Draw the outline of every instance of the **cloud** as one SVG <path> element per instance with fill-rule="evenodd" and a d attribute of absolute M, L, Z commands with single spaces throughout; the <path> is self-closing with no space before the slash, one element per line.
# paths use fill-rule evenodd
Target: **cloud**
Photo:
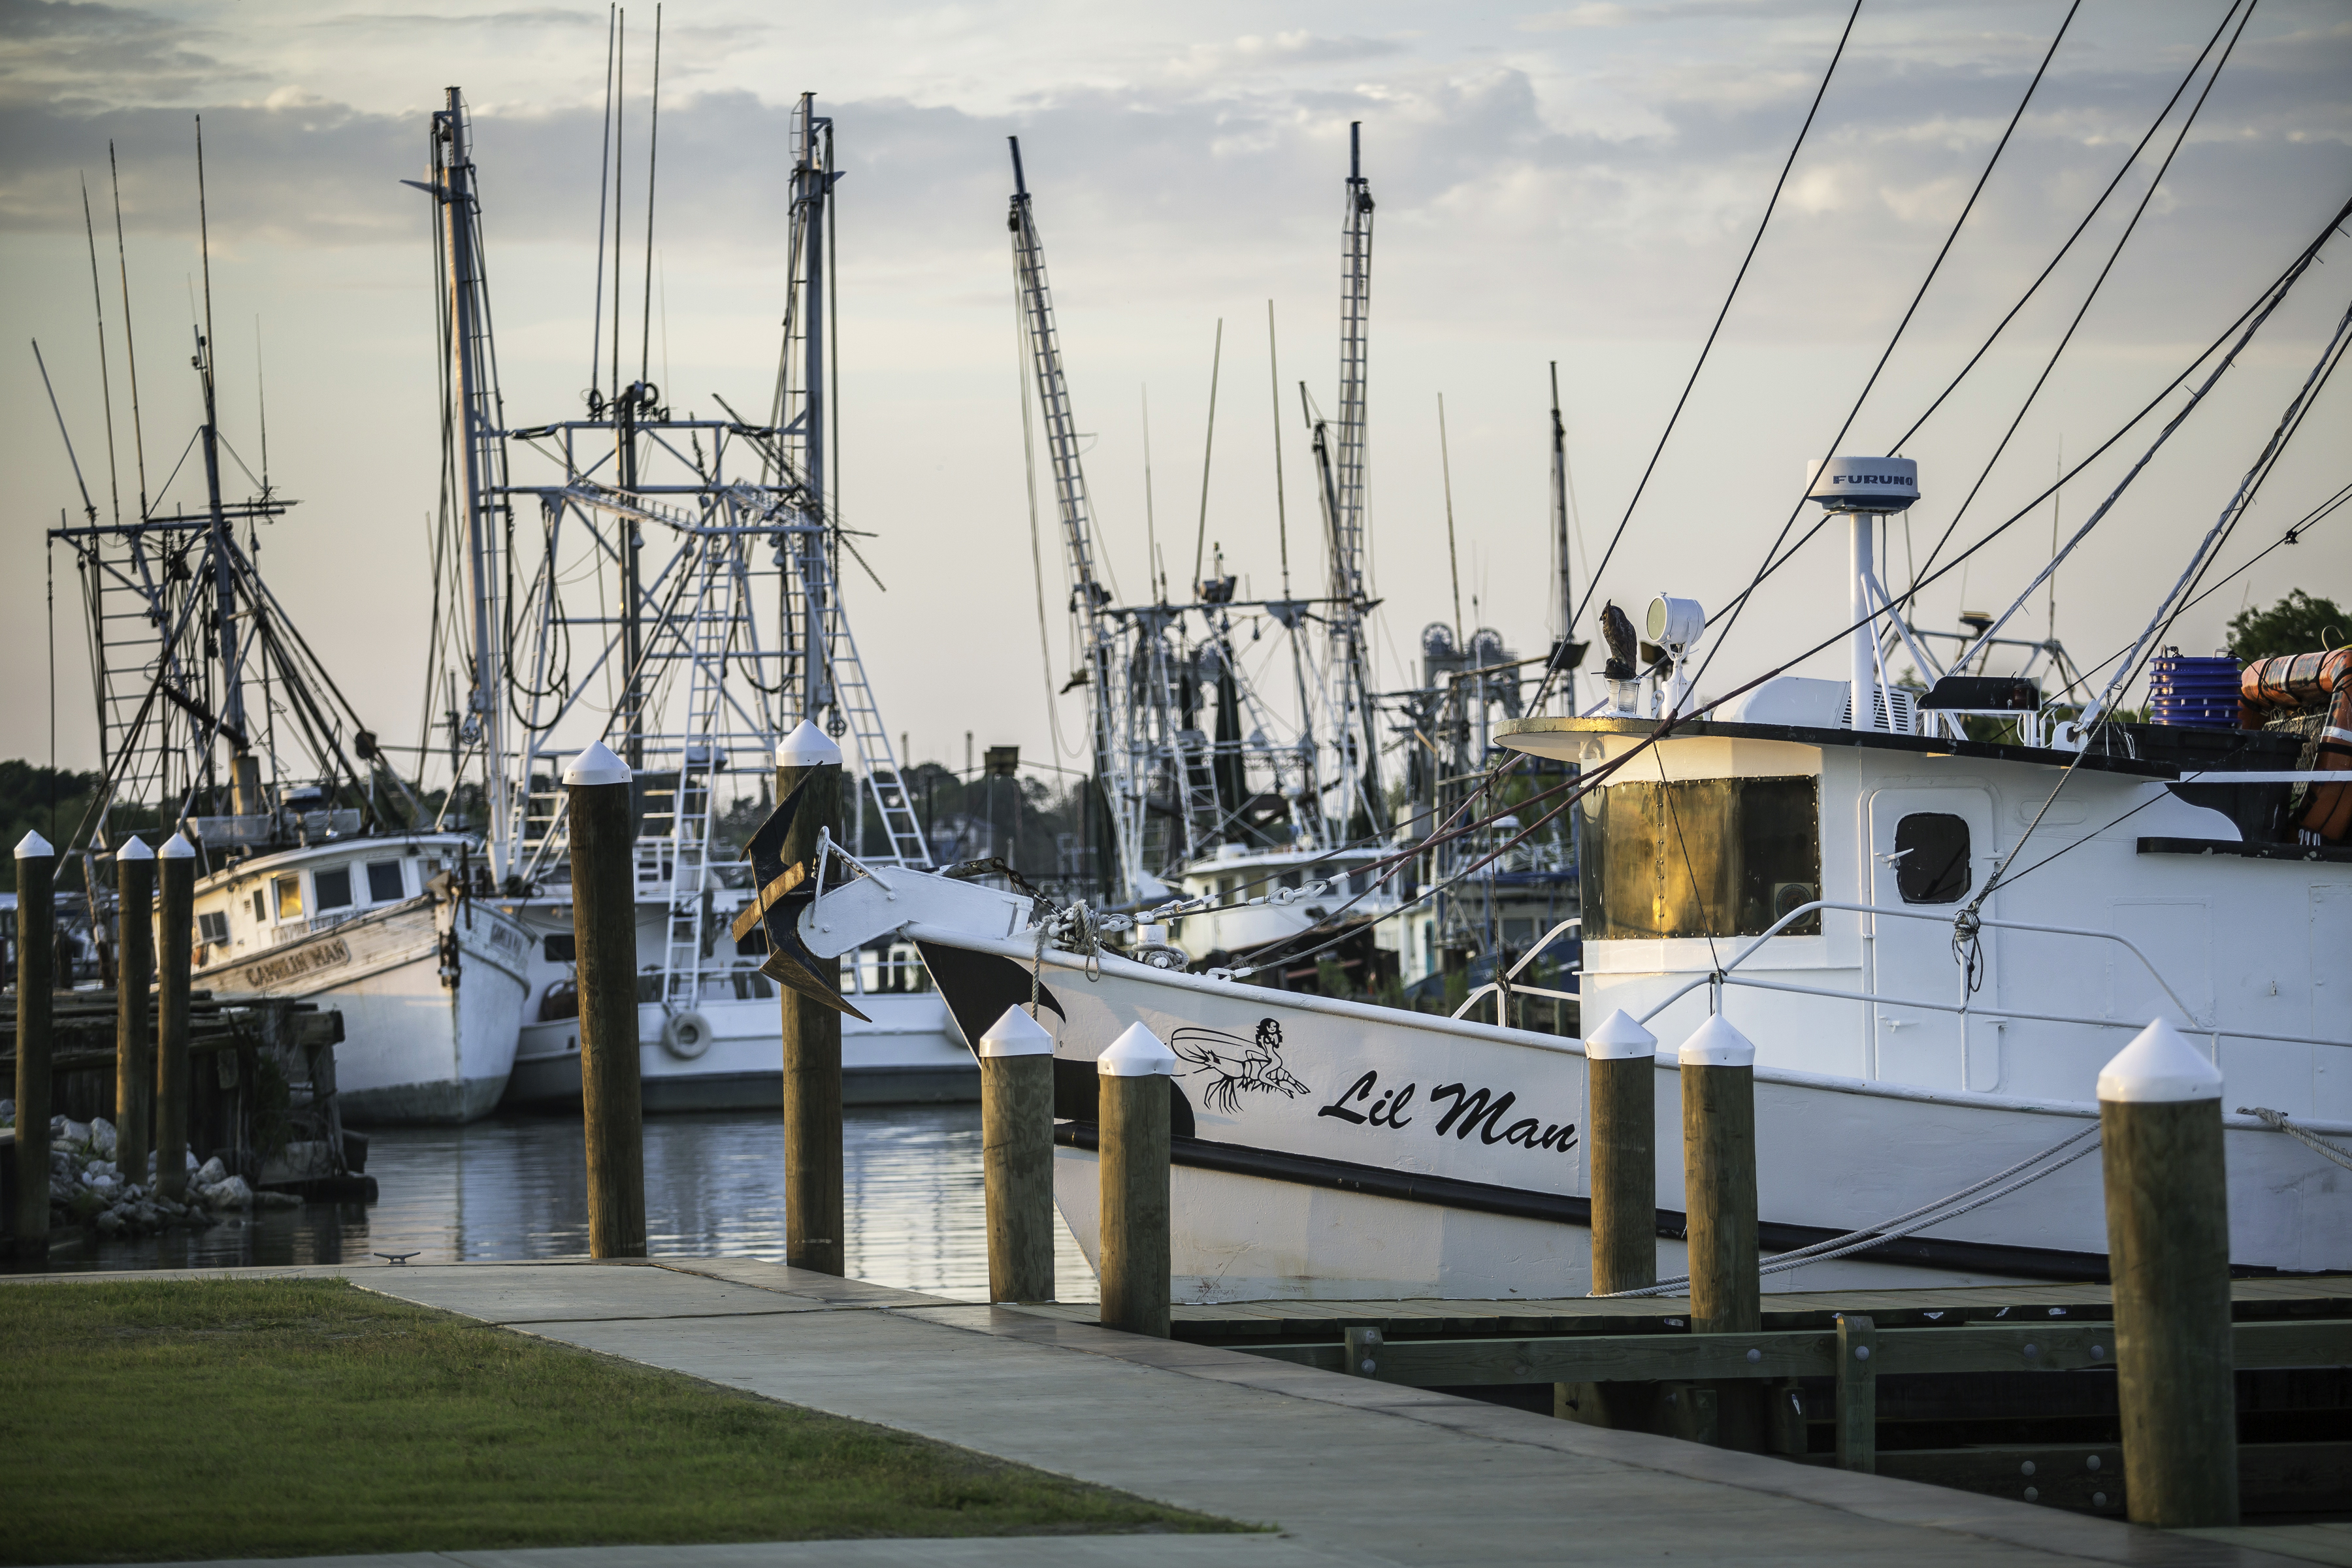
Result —
<path fill-rule="evenodd" d="M 469 27 L 604 26 L 606 16 L 583 9 L 547 7 L 537 8 L 446 14 L 352 13 L 319 18 L 308 25 L 320 28 L 357 28 L 380 26 L 446 28 Z"/>
<path fill-rule="evenodd" d="M 71 101 L 93 108 L 218 91 L 223 84 L 258 79 L 251 69 L 229 66 L 200 44 L 216 44 L 219 34 L 173 22 L 150 12 L 81 0 L 0 0 L 0 107 Z"/>
<path fill-rule="evenodd" d="M 1282 70 L 1345 64 L 1401 56 L 1407 47 L 1399 40 L 1361 37 L 1321 37 L 1302 29 L 1265 36 L 1249 34 L 1225 42 L 1198 44 L 1168 66 L 1168 75 L 1177 80 L 1196 80 L 1240 72 Z"/>

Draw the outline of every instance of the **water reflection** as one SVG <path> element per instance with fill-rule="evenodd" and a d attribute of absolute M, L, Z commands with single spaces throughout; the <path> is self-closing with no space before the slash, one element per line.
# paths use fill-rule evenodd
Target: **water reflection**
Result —
<path fill-rule="evenodd" d="M 583 1129 L 576 1120 L 501 1117 L 461 1128 L 375 1129 L 366 1166 L 383 1194 L 376 1206 L 315 1205 L 226 1222 L 207 1231 L 100 1243 L 77 1231 L 58 1237 L 46 1268 L 56 1270 L 226 1267 L 372 1260 L 372 1254 L 416 1252 L 415 1263 L 577 1257 L 588 1250 Z M 847 1272 L 858 1279 L 967 1300 L 987 1297 L 980 1117 L 976 1105 L 852 1109 L 844 1112 Z M 661 1116 L 645 1123 L 649 1250 L 655 1254 L 783 1258 L 782 1133 L 772 1110 Z M 1065 1300 L 1096 1300 L 1096 1281 L 1066 1226 L 1056 1249 L 1057 1294 Z"/>

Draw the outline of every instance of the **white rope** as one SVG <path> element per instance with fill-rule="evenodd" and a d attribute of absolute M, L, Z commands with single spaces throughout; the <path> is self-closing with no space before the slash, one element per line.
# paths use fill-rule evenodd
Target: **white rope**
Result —
<path fill-rule="evenodd" d="M 2352 1170 L 2352 1154 L 2305 1130 L 2291 1124 L 2284 1113 L 2261 1107 L 2249 1108 L 2240 1107 L 2237 1113 L 2254 1116 L 2274 1130 L 2295 1139 L 2339 1165 Z"/>
<path fill-rule="evenodd" d="M 1985 1205 L 2032 1184 L 2098 1149 L 2099 1125 L 2093 1123 L 2044 1150 L 1952 1194 L 1884 1222 L 1770 1258 L 1759 1268 L 1765 1275 L 1843 1257 L 1904 1237 Z M 1689 1284 L 1686 1274 L 1646 1288 L 1607 1293 L 1610 1297 L 1636 1298 L 1665 1294 Z M 2043 1164 L 2086 1139 L 2093 1141 L 2053 1163 Z M 2014 1182 L 2006 1180 L 2038 1165 Z M 1985 1189 L 2008 1181 L 1988 1194 Z"/>

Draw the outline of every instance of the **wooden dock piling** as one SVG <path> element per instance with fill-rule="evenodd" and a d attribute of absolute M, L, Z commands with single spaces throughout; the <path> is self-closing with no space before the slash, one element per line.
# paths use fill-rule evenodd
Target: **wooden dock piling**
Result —
<path fill-rule="evenodd" d="M 1100 1321 L 1104 1326 L 1166 1339 L 1171 1334 L 1171 1085 L 1176 1063 L 1172 1051 L 1139 1022 L 1129 1026 L 1098 1058 L 1100 1222 Z"/>
<path fill-rule="evenodd" d="M 157 1019 L 153 1124 L 157 1193 L 179 1202 L 186 1191 L 190 1086 L 189 1055 L 194 848 L 186 837 L 176 831 L 159 851 L 158 870 L 161 895 L 157 921 Z"/>
<path fill-rule="evenodd" d="M 153 850 L 133 834 L 116 851 L 118 912 L 116 1166 L 122 1183 L 144 1187 L 149 1184 L 148 1158 L 151 1149 L 153 1072 L 150 988 L 154 964 L 153 943 L 155 859 Z"/>
<path fill-rule="evenodd" d="M 1754 1046 L 1719 1015 L 1713 1016 L 1682 1045 L 1678 1052 L 1683 1112 L 1692 1327 L 1694 1332 L 1748 1332 L 1760 1326 L 1753 1064 Z"/>
<path fill-rule="evenodd" d="M 2115 1304 L 2115 1341 L 2127 1517 L 2135 1523 L 2168 1528 L 2230 1527 L 2240 1522 L 2239 1472 L 2221 1072 L 2169 1025 L 2158 1019 L 2106 1065 L 2098 1078 L 2105 1201 Z"/>
<path fill-rule="evenodd" d="M 1592 1294 L 1601 1297 L 1656 1283 L 1655 1037 L 1620 1009 L 1612 1013 L 1584 1041 L 1587 1060 Z"/>
<path fill-rule="evenodd" d="M 781 987 L 782 1099 L 786 1162 L 784 1193 L 786 1260 L 791 1266 L 838 1276 L 845 1272 L 842 1110 L 841 1013 L 789 987 Z M 779 802 L 803 790 L 799 808 L 781 849 L 783 863 L 815 868 L 820 829 L 837 823 L 841 816 L 843 769 L 840 747 L 805 718 L 776 749 L 774 784 Z M 838 983 L 828 973 L 817 977 L 829 986 Z"/>
<path fill-rule="evenodd" d="M 980 1045 L 983 1163 L 991 1301 L 1024 1303 L 1050 1302 L 1055 1294 L 1053 1164 L 1053 1039 L 1046 1030 L 1018 1006 L 1013 1006 L 982 1036 Z"/>
<path fill-rule="evenodd" d="M 15 847 L 17 896 L 17 984 L 16 1103 L 16 1212 L 14 1227 L 16 1257 L 30 1259 L 47 1258 L 49 1228 L 49 1131 L 52 1094 L 55 850 L 37 832 L 28 831 Z"/>
<path fill-rule="evenodd" d="M 1761 1324 L 1752 1045 L 1719 1014 L 1712 1016 L 1679 1047 L 1678 1058 L 1685 1144 L 1686 1235 L 1693 1332 L 1752 1333 Z M 1769 1436 L 1764 1387 L 1751 1382 L 1733 1382 L 1716 1388 L 1716 1442 L 1726 1447 L 1761 1452 Z"/>
<path fill-rule="evenodd" d="M 635 941 L 635 873 L 630 768 L 600 742 L 591 744 L 563 772 L 567 792 L 591 1254 L 597 1258 L 646 1257 L 646 1251 Z"/>

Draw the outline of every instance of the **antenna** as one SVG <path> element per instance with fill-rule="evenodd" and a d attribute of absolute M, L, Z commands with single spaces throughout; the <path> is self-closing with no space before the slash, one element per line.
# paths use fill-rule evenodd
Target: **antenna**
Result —
<path fill-rule="evenodd" d="M 96 526 L 96 510 L 82 477 L 79 463 L 36 338 L 32 345 L 43 381 L 79 486 L 82 494 L 86 517 L 92 526 Z"/>
<path fill-rule="evenodd" d="M 1028 198 L 1017 136 L 1009 136 L 1016 188 L 1016 200 L 1024 201 Z"/>
<path fill-rule="evenodd" d="M 208 214 L 200 114 L 195 118 L 196 158 L 199 189 L 200 244 L 204 281 L 205 332 L 207 363 L 213 361 L 213 316 L 209 268 Z"/>
<path fill-rule="evenodd" d="M 144 521 L 148 509 L 147 485 L 143 461 L 143 437 L 142 434 L 135 356 L 135 337 L 133 333 L 127 279 L 127 252 L 123 237 L 119 178 L 114 144 L 110 140 L 109 153 L 118 243 L 118 258 L 124 313 L 126 354 L 130 375 L 134 442 L 140 492 L 140 517 Z"/>
<path fill-rule="evenodd" d="M 1443 392 L 1437 395 L 1438 419 L 1441 441 L 1441 458 L 1450 565 L 1452 577 L 1454 628 L 1456 646 L 1466 649 L 1461 609 L 1461 595 L 1454 519 L 1450 483 L 1450 463 Z"/>
<path fill-rule="evenodd" d="M 261 471 L 260 478 L 262 496 L 266 501 L 270 493 L 266 405 L 266 380 L 263 368 L 261 319 L 257 313 L 255 318 L 257 392 L 258 411 Z"/>
<path fill-rule="evenodd" d="M 1141 389 L 1144 473 L 1147 521 L 1147 592 L 1157 574 L 1162 582 L 1157 598 L 1165 599 L 1164 574 L 1158 569 L 1159 551 L 1157 546 L 1149 420 L 1148 383 Z"/>
<path fill-rule="evenodd" d="M 624 164 L 622 159 L 625 103 L 625 8 L 616 10 L 616 51 L 614 82 L 614 129 L 612 172 L 613 192 L 613 263 L 614 276 L 613 317 L 614 335 L 611 349 L 611 376 L 614 402 L 618 402 L 621 390 L 619 362 L 621 349 L 623 182 Z"/>
<path fill-rule="evenodd" d="M 85 226 L 91 266 L 94 307 L 108 451 L 111 516 L 114 522 L 120 525 L 120 486 L 111 411 L 110 377 L 103 327 L 102 295 L 99 276 L 92 220 L 88 196 L 87 183 L 84 177 L 81 185 L 82 203 L 85 210 Z"/>
<path fill-rule="evenodd" d="M 657 2 L 651 98 L 652 102 L 649 143 L 643 325 L 641 329 L 641 384 L 648 378 L 650 334 L 654 285 L 653 273 L 653 255 L 658 144 L 659 68 L 660 59 L 662 7 Z"/>
<path fill-rule="evenodd" d="M 593 247 L 596 258 L 594 306 L 592 310 L 592 336 L 590 405 L 593 414 L 601 402 L 604 256 L 602 240 L 613 176 L 613 123 L 614 106 L 615 30 L 618 19 L 618 5 L 609 5 L 608 10 L 608 47 L 604 121 L 601 133 L 599 212 Z"/>
<path fill-rule="evenodd" d="M 1279 379 L 1274 303 L 1270 299 L 1267 302 L 1269 342 L 1269 365 L 1272 403 L 1276 489 L 1283 597 L 1288 600 L 1291 591 L 1286 534 L 1286 511 L 1282 459 Z"/>
<path fill-rule="evenodd" d="M 1222 317 L 1217 321 L 1213 358 L 1213 372 L 1204 442 L 1203 474 L 1202 483 L 1199 526 L 1196 534 L 1196 554 L 1192 576 L 1193 593 L 1199 596 L 1208 503 L 1208 489 L 1213 446 L 1213 426 L 1222 354 Z"/>

